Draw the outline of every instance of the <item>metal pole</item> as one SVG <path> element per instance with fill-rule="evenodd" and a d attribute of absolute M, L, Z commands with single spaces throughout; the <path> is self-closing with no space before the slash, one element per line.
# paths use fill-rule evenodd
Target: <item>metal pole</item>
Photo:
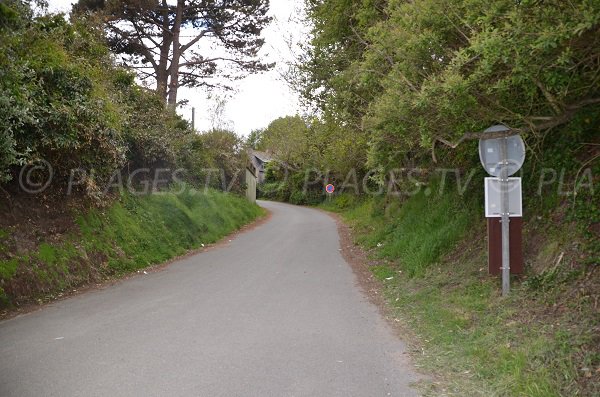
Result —
<path fill-rule="evenodd" d="M 192 130 L 195 131 L 195 107 L 192 107 Z"/>
<path fill-rule="evenodd" d="M 502 296 L 506 296 L 509 294 L 510 286 L 510 250 L 509 235 L 510 231 L 509 202 L 508 167 L 507 154 L 507 138 L 503 138 L 500 147 L 502 163 L 501 176 L 501 197 L 502 229 Z"/>

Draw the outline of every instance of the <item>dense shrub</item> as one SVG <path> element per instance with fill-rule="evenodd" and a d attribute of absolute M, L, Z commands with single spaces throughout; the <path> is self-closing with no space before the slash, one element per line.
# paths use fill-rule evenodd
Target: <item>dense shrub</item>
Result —
<path fill-rule="evenodd" d="M 58 180 L 65 180 L 72 168 L 94 169 L 96 178 L 102 179 L 124 164 L 125 150 L 119 131 L 121 116 L 113 106 L 106 92 L 113 91 L 104 86 L 110 77 L 107 67 L 111 66 L 108 53 L 90 31 L 79 25 L 67 23 L 62 16 L 45 16 L 26 19 L 31 16 L 22 5 L 9 2 L 19 12 L 19 22 L 1 30 L 0 54 L 0 128 L 4 131 L 1 141 L 2 159 L 1 179 L 6 181 L 12 178 L 10 167 L 44 159 L 52 165 Z"/>
<path fill-rule="evenodd" d="M 183 139 L 178 149 L 180 166 L 185 170 L 187 179 L 203 186 L 221 190 L 239 192 L 243 189 L 245 176 L 244 171 L 247 158 L 242 139 L 234 132 L 222 129 L 213 129 L 203 133 L 190 135 Z"/>
<path fill-rule="evenodd" d="M 74 16 L 69 23 L 62 15 L 35 15 L 27 3 L 11 0 L 3 3 L 0 9 L 0 143 L 0 182 L 5 183 L 15 179 L 22 166 L 44 160 L 51 164 L 54 172 L 53 188 L 64 189 L 72 171 L 77 168 L 78 188 L 88 195 L 100 198 L 116 172 L 124 169 L 130 171 L 140 168 L 186 168 L 188 180 L 202 182 L 203 170 L 207 168 L 223 168 L 225 177 L 220 172 L 211 185 L 220 188 L 226 179 L 228 186 L 243 166 L 240 138 L 228 131 L 214 131 L 201 135 L 193 133 L 186 121 L 165 106 L 164 100 L 153 91 L 137 85 L 134 73 L 115 65 L 114 58 L 106 47 L 102 29 L 98 28 L 93 18 L 79 20 Z M 238 181 L 235 185 L 238 189 L 242 184 Z"/>

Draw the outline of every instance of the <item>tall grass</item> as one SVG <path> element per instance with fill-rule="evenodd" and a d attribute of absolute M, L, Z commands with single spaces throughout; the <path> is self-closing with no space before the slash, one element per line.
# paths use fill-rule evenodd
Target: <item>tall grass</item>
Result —
<path fill-rule="evenodd" d="M 440 193 L 438 184 L 434 181 L 429 187 L 422 189 L 415 195 L 408 197 L 373 198 L 348 205 L 349 199 L 341 195 L 324 207 L 343 212 L 345 217 L 363 232 L 359 238 L 361 242 L 370 248 L 378 247 L 377 256 L 398 259 L 400 267 L 410 276 L 419 276 L 431 265 L 435 263 L 461 240 L 472 224 L 481 218 L 481 209 L 473 195 L 463 196 L 456 192 L 450 191 Z"/>
<path fill-rule="evenodd" d="M 110 267 L 118 271 L 126 271 L 133 270 L 164 261 L 205 244 L 212 243 L 254 219 L 263 212 L 258 206 L 249 204 L 244 198 L 234 195 L 211 191 L 201 193 L 187 189 L 179 194 L 169 193 L 138 197 L 129 195 L 125 196 L 105 213 L 95 211 L 78 217 L 77 221 L 88 249 L 100 251 L 108 254 Z"/>

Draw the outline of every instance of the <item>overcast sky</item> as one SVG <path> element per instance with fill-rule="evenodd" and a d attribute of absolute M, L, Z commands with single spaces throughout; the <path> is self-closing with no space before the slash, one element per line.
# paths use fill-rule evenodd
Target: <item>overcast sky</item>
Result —
<path fill-rule="evenodd" d="M 272 120 L 285 115 L 294 115 L 300 111 L 296 95 L 279 76 L 286 68 L 286 62 L 292 59 L 293 55 L 287 43 L 290 39 L 295 43 L 302 38 L 303 27 L 294 21 L 301 10 L 302 1 L 286 0 L 271 0 L 270 14 L 274 18 L 272 24 L 262 32 L 266 42 L 261 53 L 266 61 L 278 63 L 276 68 L 268 72 L 250 76 L 233 84 L 236 90 L 226 98 L 227 102 L 223 118 L 225 122 L 239 134 L 248 135 L 253 129 L 266 127 Z M 201 131 L 211 128 L 210 113 L 213 106 L 207 97 L 207 93 L 201 89 L 187 89 L 183 88 L 179 91 L 178 100 L 188 99 L 189 104 L 178 110 L 187 119 L 191 119 L 192 107 L 196 107 L 196 128 Z M 49 11 L 54 12 L 70 12 L 72 0 L 49 0 Z M 225 93 L 214 93 L 224 97 Z"/>

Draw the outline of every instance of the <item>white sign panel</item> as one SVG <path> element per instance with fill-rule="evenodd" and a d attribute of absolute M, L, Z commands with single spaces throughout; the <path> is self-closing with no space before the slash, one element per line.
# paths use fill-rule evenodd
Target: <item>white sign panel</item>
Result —
<path fill-rule="evenodd" d="M 485 214 L 486 218 L 495 217 L 501 217 L 501 185 L 500 178 L 486 177 L 485 180 Z M 521 177 L 512 177 L 508 179 L 509 209 L 510 217 L 522 217 L 522 192 Z"/>

